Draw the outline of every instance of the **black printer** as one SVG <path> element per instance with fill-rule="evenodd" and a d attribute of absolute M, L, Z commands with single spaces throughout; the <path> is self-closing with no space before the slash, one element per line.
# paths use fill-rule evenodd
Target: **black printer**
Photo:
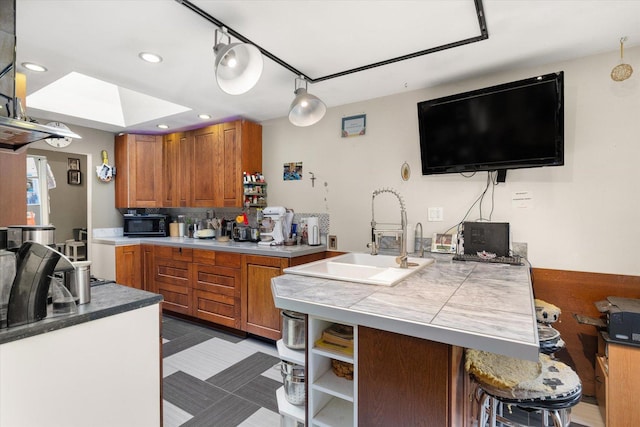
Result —
<path fill-rule="evenodd" d="M 608 332 L 611 339 L 615 341 L 626 342 L 640 344 L 640 299 L 636 299 L 610 296 L 607 297 L 608 305 L 607 315 L 608 319 Z"/>

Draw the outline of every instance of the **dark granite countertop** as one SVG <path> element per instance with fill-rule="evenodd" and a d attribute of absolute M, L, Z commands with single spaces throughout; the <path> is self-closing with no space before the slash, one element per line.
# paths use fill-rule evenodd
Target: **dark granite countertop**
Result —
<path fill-rule="evenodd" d="M 91 303 L 78 305 L 78 312 L 74 314 L 54 316 L 50 315 L 40 321 L 11 328 L 0 329 L 0 345 L 14 341 L 65 328 L 148 306 L 160 303 L 163 299 L 161 295 L 113 283 L 91 287 Z"/>

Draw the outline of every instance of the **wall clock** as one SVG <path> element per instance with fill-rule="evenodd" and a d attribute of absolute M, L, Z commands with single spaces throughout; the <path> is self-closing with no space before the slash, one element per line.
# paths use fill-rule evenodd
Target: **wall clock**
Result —
<path fill-rule="evenodd" d="M 58 148 L 63 148 L 68 146 L 73 140 L 72 138 L 68 137 L 62 138 L 45 138 L 46 143 L 53 147 Z M 71 130 L 64 124 L 59 122 L 51 122 L 46 124 L 48 126 L 63 129 L 69 131 Z"/>

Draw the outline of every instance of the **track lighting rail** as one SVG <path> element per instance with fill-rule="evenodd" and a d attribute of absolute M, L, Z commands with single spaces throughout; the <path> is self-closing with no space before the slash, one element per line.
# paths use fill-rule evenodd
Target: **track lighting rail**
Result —
<path fill-rule="evenodd" d="M 299 70 L 244 36 L 192 3 L 188 0 L 174 0 L 215 25 L 220 28 L 225 27 L 228 34 L 244 43 L 252 44 L 259 49 L 262 54 L 293 73 L 297 76 L 301 76 L 310 83 L 315 83 L 390 64 L 449 49 L 484 40 L 489 38 L 483 7 L 482 0 L 474 0 L 479 27 L 480 35 L 408 54 L 339 72 L 332 74 L 314 78 Z"/>

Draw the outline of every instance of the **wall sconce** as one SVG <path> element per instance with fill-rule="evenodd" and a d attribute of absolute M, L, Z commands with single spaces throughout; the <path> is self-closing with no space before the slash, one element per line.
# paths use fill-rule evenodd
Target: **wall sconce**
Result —
<path fill-rule="evenodd" d="M 260 78 L 263 68 L 263 61 L 261 52 L 256 46 L 245 43 L 231 43 L 231 39 L 223 26 L 221 31 L 215 30 L 215 44 L 213 49 L 215 56 L 215 73 L 216 81 L 221 90 L 228 94 L 235 95 L 243 94 L 253 88 Z M 226 44 L 220 42 L 225 36 L 227 40 Z"/>
<path fill-rule="evenodd" d="M 295 89 L 294 92 L 296 96 L 291 104 L 289 112 L 289 120 L 294 125 L 302 127 L 313 125 L 322 119 L 326 112 L 326 105 L 317 97 L 307 92 L 307 82 L 302 76 L 295 79 L 294 85 Z M 305 85 L 303 86 L 298 84 L 299 81 Z"/>

